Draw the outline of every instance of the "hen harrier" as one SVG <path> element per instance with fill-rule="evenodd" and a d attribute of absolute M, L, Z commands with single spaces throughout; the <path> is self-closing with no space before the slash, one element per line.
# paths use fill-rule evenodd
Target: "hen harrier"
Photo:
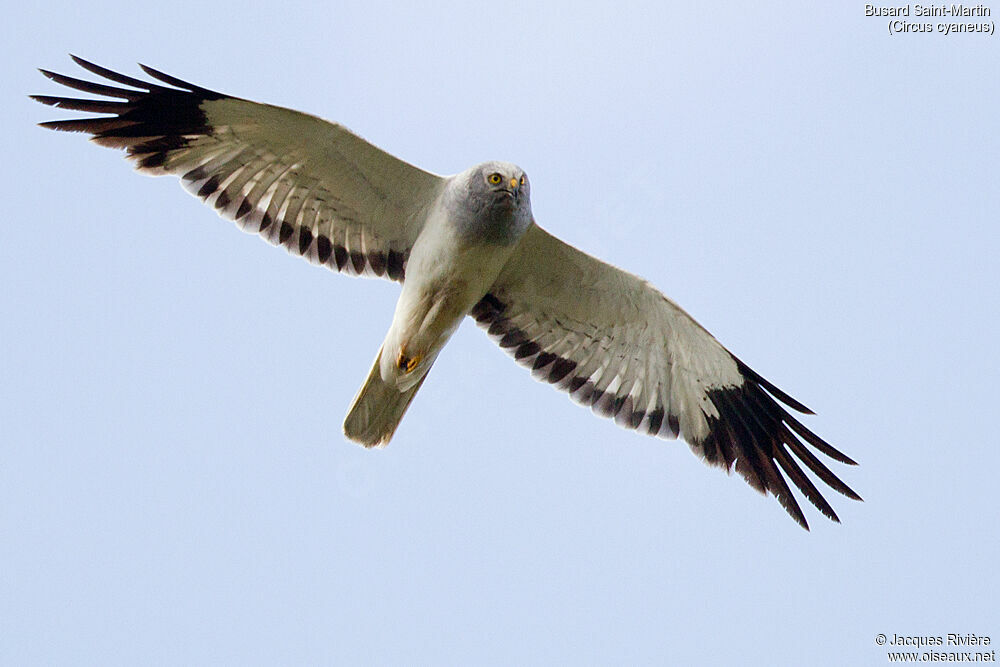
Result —
<path fill-rule="evenodd" d="M 855 500 L 861 499 L 805 446 L 851 466 L 856 463 L 806 428 L 780 404 L 809 415 L 811 411 L 746 366 L 678 306 L 645 281 L 571 247 L 535 225 L 530 206 L 530 184 L 523 170 L 506 162 L 485 162 L 454 176 L 440 177 L 401 161 L 340 126 L 300 112 L 224 95 L 142 66 L 157 83 L 132 78 L 74 57 L 79 66 L 123 87 L 86 81 L 43 70 L 43 75 L 64 86 L 109 99 L 32 96 L 42 104 L 104 116 L 41 123 L 50 129 L 89 133 L 99 145 L 125 150 L 141 173 L 179 175 L 185 188 L 244 229 L 311 261 L 348 274 L 385 277 L 403 284 L 392 324 L 344 423 L 345 436 L 368 447 L 386 445 L 444 345 L 467 314 L 534 376 L 568 392 L 573 399 L 624 427 L 669 439 L 681 437 L 708 463 L 740 473 L 758 492 L 771 493 L 802 527 L 809 528 L 785 476 L 829 519 L 840 521 L 833 509 L 802 470 L 801 463 L 830 487 Z"/>

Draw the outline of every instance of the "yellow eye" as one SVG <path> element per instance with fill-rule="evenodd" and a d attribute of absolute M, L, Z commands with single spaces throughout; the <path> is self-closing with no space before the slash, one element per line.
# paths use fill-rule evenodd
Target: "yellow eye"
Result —
<path fill-rule="evenodd" d="M 526 179 L 524 175 L 523 174 L 520 178 L 520 186 L 524 186 L 526 182 Z"/>
<path fill-rule="evenodd" d="M 498 173 L 493 173 L 488 176 L 488 182 L 493 185 L 498 185 L 503 181 L 502 176 Z"/>

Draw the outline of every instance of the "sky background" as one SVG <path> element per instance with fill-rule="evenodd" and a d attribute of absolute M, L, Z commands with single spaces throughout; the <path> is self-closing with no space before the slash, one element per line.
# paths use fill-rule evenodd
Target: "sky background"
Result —
<path fill-rule="evenodd" d="M 1000 642 L 997 400 L 1000 164 L 1000 38 L 980 35 L 888 34 L 886 19 L 864 17 L 864 3 L 537 4 L 215 3 L 53 3 L 9 6 L 1 29 L 4 212 L 0 249 L 0 664 L 172 664 L 884 664 L 875 636 L 974 633 Z M 381 147 L 428 170 L 449 175 L 488 158 L 514 161 L 530 174 L 536 220 L 559 237 L 645 277 L 678 302 L 750 366 L 819 413 L 804 423 L 862 464 L 830 467 L 866 499 L 860 504 L 827 491 L 844 524 L 832 524 L 802 500 L 812 532 L 801 531 L 774 500 L 694 458 L 685 444 L 639 436 L 591 414 L 525 372 L 468 320 L 445 349 L 388 449 L 368 452 L 341 436 L 341 423 L 389 324 L 398 286 L 320 270 L 222 222 L 170 179 L 138 177 L 117 153 L 33 124 L 70 115 L 32 103 L 27 94 L 66 94 L 36 72 L 38 66 L 81 77 L 67 52 L 135 76 L 137 60 L 209 88 L 338 120 Z"/>

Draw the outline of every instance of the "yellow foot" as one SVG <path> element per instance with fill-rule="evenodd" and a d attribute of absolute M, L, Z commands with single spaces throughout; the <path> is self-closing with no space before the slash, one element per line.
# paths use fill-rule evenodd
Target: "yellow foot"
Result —
<path fill-rule="evenodd" d="M 413 357 L 409 357 L 406 353 L 405 347 L 402 347 L 399 353 L 396 362 L 398 368 L 406 373 L 412 372 L 420 362 L 423 357 L 419 354 Z"/>

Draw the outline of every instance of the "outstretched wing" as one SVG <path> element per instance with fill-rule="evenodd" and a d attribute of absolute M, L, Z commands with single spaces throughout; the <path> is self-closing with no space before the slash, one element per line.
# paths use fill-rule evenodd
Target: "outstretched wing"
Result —
<path fill-rule="evenodd" d="M 42 70 L 43 75 L 67 87 L 112 99 L 82 99 L 32 95 L 36 101 L 60 108 L 111 115 L 93 118 L 51 121 L 40 124 L 51 129 L 89 133 L 97 144 L 126 150 L 140 171 L 154 175 L 173 174 L 181 177 L 184 187 L 245 229 L 310 260 L 339 271 L 402 280 L 409 251 L 422 226 L 425 211 L 437 195 L 443 179 L 412 166 L 375 147 L 343 127 L 300 112 L 224 95 L 186 82 L 141 65 L 144 71 L 167 86 L 122 75 L 72 56 L 82 68 L 127 88 L 90 82 Z"/>
<path fill-rule="evenodd" d="M 824 515 L 837 522 L 838 516 L 798 465 L 800 461 L 828 485 L 854 500 L 861 498 L 837 477 L 807 448 L 807 444 L 841 463 L 856 464 L 799 423 L 779 402 L 804 414 L 812 412 L 744 365 L 679 307 L 642 279 L 591 257 L 534 226 L 525 235 L 499 278 L 471 313 L 488 334 L 537 377 L 568 391 L 573 399 L 625 427 L 666 438 L 682 437 L 706 462 L 739 472 L 751 486 L 764 493 L 771 492 L 798 523 L 808 530 L 808 524 L 781 471 Z"/>

